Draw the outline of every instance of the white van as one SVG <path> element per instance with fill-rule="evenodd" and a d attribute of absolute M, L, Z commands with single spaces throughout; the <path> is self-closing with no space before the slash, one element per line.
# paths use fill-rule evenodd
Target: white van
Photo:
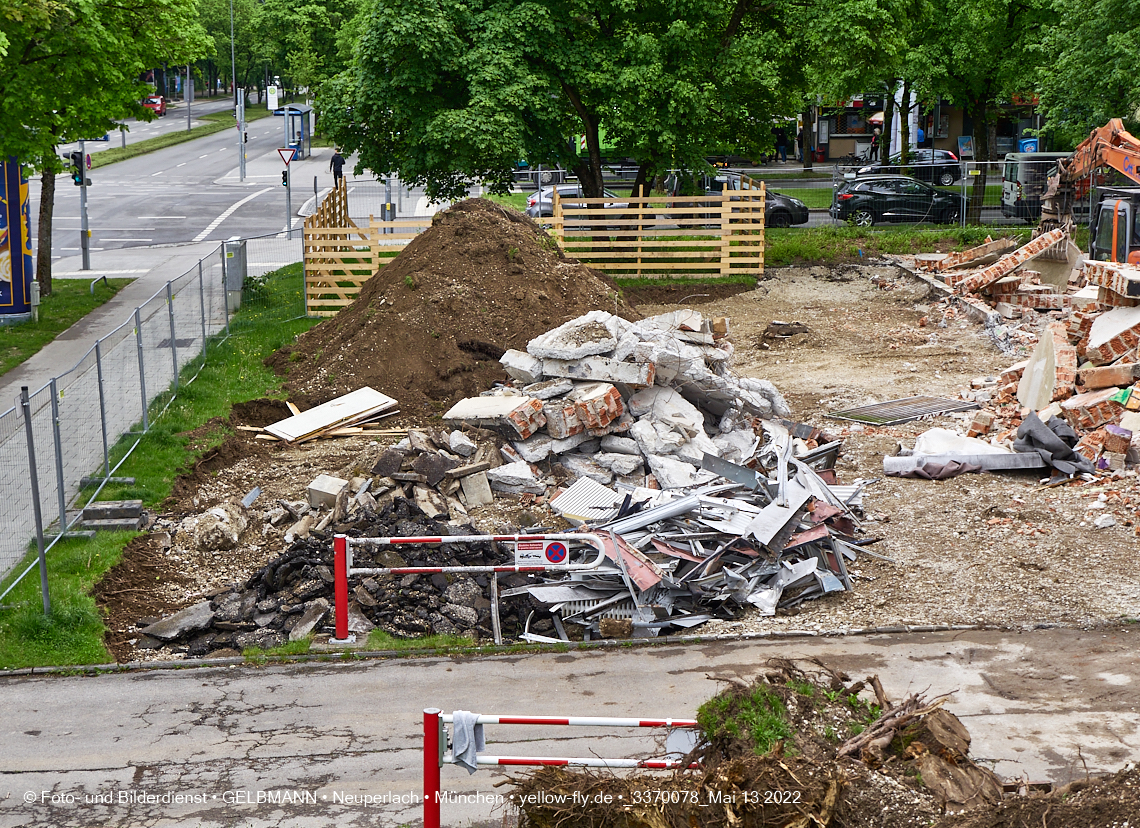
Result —
<path fill-rule="evenodd" d="M 1068 158 L 1071 153 L 1057 152 L 1024 152 L 1005 154 L 1003 170 L 1001 208 L 1003 216 L 1021 218 L 1029 222 L 1036 222 L 1041 216 L 1041 198 L 1047 186 L 1049 176 L 1056 170 L 1057 160 Z"/>

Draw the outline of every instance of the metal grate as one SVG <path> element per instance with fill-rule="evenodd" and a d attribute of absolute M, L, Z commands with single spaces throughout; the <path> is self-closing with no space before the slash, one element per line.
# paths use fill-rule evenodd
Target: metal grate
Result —
<path fill-rule="evenodd" d="M 980 408 L 976 402 L 926 396 L 915 396 L 831 413 L 826 416 L 833 418 L 880 426 L 893 425 L 947 413 Z"/>

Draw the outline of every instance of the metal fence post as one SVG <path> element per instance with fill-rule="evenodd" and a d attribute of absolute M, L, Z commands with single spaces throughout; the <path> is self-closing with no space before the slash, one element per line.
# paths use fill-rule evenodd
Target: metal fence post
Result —
<path fill-rule="evenodd" d="M 176 333 L 171 282 L 166 282 L 166 298 L 168 309 L 170 336 L 170 344 L 172 353 L 173 371 L 173 384 L 175 393 L 177 393 L 179 386 L 179 370 L 176 341 Z"/>
<path fill-rule="evenodd" d="M 204 279 L 203 275 L 202 260 L 198 260 L 198 273 L 199 291 L 201 314 L 202 336 L 202 349 L 203 359 L 205 357 L 207 346 L 207 321 L 205 301 Z"/>
<path fill-rule="evenodd" d="M 144 433 L 149 430 L 148 411 L 148 399 L 145 384 L 145 374 L 141 316 L 140 309 L 136 308 L 134 314 L 140 385 L 140 390 L 142 405 L 142 420 Z"/>
<path fill-rule="evenodd" d="M 100 415 L 104 458 L 104 479 L 110 478 L 109 459 L 109 443 L 107 425 L 105 393 L 102 361 L 101 356 L 101 340 L 96 340 L 95 346 Z"/>
<path fill-rule="evenodd" d="M 35 522 L 43 608 L 45 616 L 50 614 L 50 602 L 43 530 L 43 526 L 34 443 L 28 387 L 21 386 L 20 402 L 24 419 L 29 461 L 29 475 L 32 492 L 33 506 Z"/>
<path fill-rule="evenodd" d="M 441 807 L 440 798 L 442 745 L 441 733 L 442 727 L 441 710 L 434 708 L 423 709 L 423 820 L 424 828 L 441 828 Z"/>
<path fill-rule="evenodd" d="M 228 296 L 228 270 L 225 241 L 220 244 L 222 267 L 222 287 L 224 307 L 225 329 L 227 338 L 230 333 Z"/>
<path fill-rule="evenodd" d="M 67 528 L 65 488 L 62 455 L 62 445 L 60 427 L 57 380 L 53 377 L 50 382 L 52 422 L 57 480 L 57 490 L 60 520 L 60 535 L 64 534 Z"/>

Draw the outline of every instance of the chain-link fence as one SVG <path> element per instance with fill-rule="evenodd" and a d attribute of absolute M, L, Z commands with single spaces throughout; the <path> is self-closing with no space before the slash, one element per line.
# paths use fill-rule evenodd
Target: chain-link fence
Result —
<path fill-rule="evenodd" d="M 130 452 L 150 426 L 154 398 L 171 391 L 176 396 L 181 372 L 202 355 L 207 360 L 210 337 L 238 332 L 246 321 L 269 309 L 267 305 L 288 303 L 287 315 L 304 316 L 303 290 L 269 290 L 264 275 L 301 260 L 302 244 L 299 232 L 292 241 L 280 235 L 225 242 L 185 273 L 172 280 L 131 313 L 118 328 L 98 340 L 76 365 L 0 415 L 0 573 L 7 575 L 26 554 L 29 540 L 52 525 L 54 538 L 44 540 L 48 549 L 82 514 L 70 508 L 83 487 L 84 478 L 104 482 Z M 5 595 L 32 569 L 32 564 L 8 583 Z M 112 453 L 119 439 L 126 436 L 127 442 Z M 29 443 L 25 411 L 31 422 Z M 37 499 L 41 521 L 36 520 Z"/>

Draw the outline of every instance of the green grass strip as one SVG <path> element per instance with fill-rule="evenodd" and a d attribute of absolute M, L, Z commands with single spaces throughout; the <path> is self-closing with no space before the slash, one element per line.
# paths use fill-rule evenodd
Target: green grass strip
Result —
<path fill-rule="evenodd" d="M 228 434 L 222 426 L 192 445 L 188 433 L 215 417 L 227 417 L 232 403 L 267 396 L 280 396 L 281 379 L 261 363 L 263 359 L 320 320 L 297 317 L 304 307 L 301 264 L 295 264 L 248 283 L 241 310 L 232 318 L 230 338 L 212 337 L 204 366 L 201 355 L 183 369 L 176 399 L 167 390 L 151 404 L 151 428 L 116 474 L 135 478 L 137 483 L 104 488 L 102 499 L 139 498 L 152 507 L 170 495 L 177 471 Z M 33 570 L 6 598 L 0 611 L 0 669 L 104 663 L 113 661 L 101 642 L 105 629 L 89 589 L 120 559 L 122 550 L 135 533 L 100 533 L 93 539 L 63 539 L 47 555 L 52 614 L 46 618 L 42 611 L 39 576 Z M 23 561 L 0 584 L 0 592 L 37 557 L 33 540 Z M 112 450 L 113 464 L 133 445 L 133 438 L 123 437 Z M 168 402 L 170 408 L 157 417 Z"/>
<path fill-rule="evenodd" d="M 199 119 L 207 122 L 186 130 L 177 131 L 141 140 L 125 147 L 115 147 L 91 154 L 91 165 L 93 169 L 105 166 L 220 132 L 235 126 L 234 115 L 229 111 L 206 114 Z M 266 109 L 252 108 L 246 110 L 247 122 L 270 116 L 272 113 Z"/>
<path fill-rule="evenodd" d="M 52 294 L 41 299 L 38 320 L 0 327 L 0 375 L 6 373 L 34 355 L 87 314 L 110 299 L 132 280 L 128 279 L 108 279 L 106 284 L 101 280 L 96 282 L 93 296 L 87 279 L 55 279 Z M 57 366 L 59 371 L 65 370 L 71 366 Z"/>

